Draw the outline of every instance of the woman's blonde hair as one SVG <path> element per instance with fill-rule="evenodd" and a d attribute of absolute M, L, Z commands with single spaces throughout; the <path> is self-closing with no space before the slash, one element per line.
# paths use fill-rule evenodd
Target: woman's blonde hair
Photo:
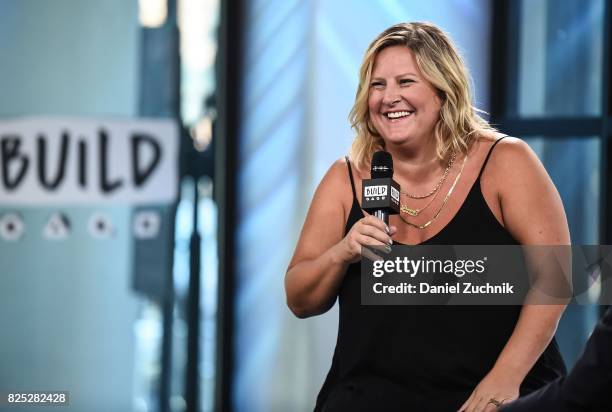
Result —
<path fill-rule="evenodd" d="M 413 22 L 397 24 L 382 32 L 368 47 L 360 70 L 359 84 L 354 104 L 349 116 L 350 123 L 356 133 L 350 152 L 351 158 L 359 168 L 369 165 L 372 154 L 378 150 L 384 150 L 384 142 L 370 121 L 368 104 L 371 76 L 376 56 L 386 47 L 400 45 L 406 46 L 413 52 L 418 68 L 425 79 L 436 89 L 441 100 L 440 117 L 434 128 L 437 156 L 442 160 L 447 159 L 452 152 L 466 153 L 472 142 L 479 136 L 491 136 L 497 131 L 478 115 L 479 110 L 472 105 L 472 96 L 467 69 L 461 57 L 449 38 L 442 30 L 430 23 Z"/>

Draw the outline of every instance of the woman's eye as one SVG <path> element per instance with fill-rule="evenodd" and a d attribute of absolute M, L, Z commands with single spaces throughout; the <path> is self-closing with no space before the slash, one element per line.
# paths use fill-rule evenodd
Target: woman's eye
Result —
<path fill-rule="evenodd" d="M 379 82 L 375 82 L 371 83 L 371 86 L 375 88 L 379 88 L 383 86 L 383 83 Z"/>
<path fill-rule="evenodd" d="M 414 81 L 410 79 L 401 79 L 399 83 L 401 84 L 399 85 L 405 85 L 413 83 Z"/>

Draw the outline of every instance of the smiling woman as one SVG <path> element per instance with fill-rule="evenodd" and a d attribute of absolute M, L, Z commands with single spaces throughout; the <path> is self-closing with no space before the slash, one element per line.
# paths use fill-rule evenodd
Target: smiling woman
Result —
<path fill-rule="evenodd" d="M 432 135 L 439 116 L 441 101 L 436 91 L 432 86 L 419 72 L 414 56 L 411 50 L 403 46 L 391 46 L 384 49 L 378 54 L 372 74 L 371 88 L 368 102 L 370 118 L 374 129 L 386 137 L 386 145 L 414 145 Z"/>
<path fill-rule="evenodd" d="M 284 280 L 288 306 L 299 318 L 325 313 L 339 298 L 340 316 L 337 346 L 329 373 L 317 400 L 316 411 L 402 411 L 411 410 L 489 412 L 520 395 L 529 393 L 564 373 L 565 368 L 553 336 L 564 306 L 362 306 L 360 264 L 363 245 L 419 244 L 468 245 L 546 245 L 569 244 L 569 235 L 563 207 L 556 189 L 536 156 L 522 140 L 503 136 L 479 117 L 473 105 L 466 67 L 446 33 L 429 23 L 407 23 L 391 26 L 370 44 L 361 67 L 360 81 L 350 119 L 356 134 L 351 150 L 351 157 L 334 162 L 317 189 Z M 393 158 L 394 178 L 401 186 L 401 214 L 389 217 L 389 226 L 376 217 L 363 213 L 358 199 L 363 179 L 369 179 L 369 161 L 377 150 L 386 150 Z"/>

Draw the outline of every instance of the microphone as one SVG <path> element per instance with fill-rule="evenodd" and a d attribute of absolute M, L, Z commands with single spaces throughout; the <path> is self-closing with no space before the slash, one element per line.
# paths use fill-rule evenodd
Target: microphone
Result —
<path fill-rule="evenodd" d="M 395 214 L 399 214 L 400 206 L 400 185 L 393 180 L 393 161 L 390 153 L 383 151 L 378 151 L 373 154 L 371 164 L 371 179 L 363 180 L 362 187 L 362 209 L 363 209 L 384 221 L 387 226 L 389 225 L 389 215 Z"/>

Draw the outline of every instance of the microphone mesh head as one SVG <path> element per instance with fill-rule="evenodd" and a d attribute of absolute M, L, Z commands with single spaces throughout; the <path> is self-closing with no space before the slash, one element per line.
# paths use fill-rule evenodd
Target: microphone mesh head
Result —
<path fill-rule="evenodd" d="M 389 178 L 393 177 L 393 161 L 391 156 L 389 152 L 383 151 L 378 151 L 373 154 L 371 164 L 371 178 Z"/>

